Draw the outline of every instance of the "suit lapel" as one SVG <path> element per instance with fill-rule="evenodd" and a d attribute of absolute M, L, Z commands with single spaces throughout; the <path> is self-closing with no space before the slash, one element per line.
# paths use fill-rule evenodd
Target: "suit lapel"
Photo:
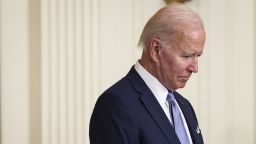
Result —
<path fill-rule="evenodd" d="M 198 144 L 202 143 L 202 139 L 201 132 L 198 126 L 198 121 L 197 123 L 196 116 L 195 117 L 194 112 L 192 108 L 189 103 L 176 92 L 175 93 L 175 97 L 182 111 L 188 126 L 193 143 Z"/>
<path fill-rule="evenodd" d="M 149 94 L 144 93 L 144 94 L 141 98 L 142 101 L 145 107 L 150 114 L 152 118 L 153 118 L 155 122 L 158 126 L 160 130 L 161 130 L 163 134 L 168 140 L 168 141 L 172 142 L 176 144 L 178 144 L 180 143 L 172 126 L 171 125 L 171 124 L 163 111 L 161 107 L 157 102 L 157 101 L 153 95 L 148 93 Z"/>
<path fill-rule="evenodd" d="M 163 134 L 168 140 L 171 143 L 180 144 L 180 143 L 177 136 L 168 119 L 157 100 L 150 90 L 146 85 L 142 78 L 139 75 L 135 70 L 133 66 L 132 68 L 128 74 L 127 77 L 130 81 L 133 87 L 141 96 L 140 98 L 144 106 L 148 112 Z"/>

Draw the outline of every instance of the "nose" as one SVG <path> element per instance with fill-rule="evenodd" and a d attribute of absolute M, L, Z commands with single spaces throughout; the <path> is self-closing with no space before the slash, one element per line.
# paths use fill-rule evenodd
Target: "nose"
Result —
<path fill-rule="evenodd" d="M 191 60 L 191 61 L 188 67 L 188 69 L 190 72 L 197 73 L 198 71 L 198 58 L 196 57 L 192 59 Z"/>

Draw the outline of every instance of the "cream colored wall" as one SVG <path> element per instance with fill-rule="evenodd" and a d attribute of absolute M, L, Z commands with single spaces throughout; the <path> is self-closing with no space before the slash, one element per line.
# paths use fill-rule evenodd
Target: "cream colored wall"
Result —
<path fill-rule="evenodd" d="M 28 67 L 29 69 L 28 60 L 28 29 L 27 25 L 28 25 L 27 0 L 10 0 L 6 1 L 2 0 L 1 3 L 0 13 L 1 15 L 1 30 L 0 28 L 1 36 L 1 54 L 0 58 L 1 64 L 1 139 L 2 144 L 8 144 L 21 143 L 25 144 L 29 142 L 29 88 L 28 86 L 29 82 Z"/>
<path fill-rule="evenodd" d="M 101 92 L 125 75 L 140 56 L 141 51 L 137 46 L 137 41 L 144 25 L 148 18 L 159 8 L 165 4 L 160 0 L 128 0 L 124 1 L 116 0 L 41 0 L 0 0 L 0 43 L 1 89 L 1 144 L 8 144 L 89 144 L 88 131 L 89 118 L 96 100 Z M 205 143 L 210 144 L 252 144 L 256 142 L 254 138 L 256 134 L 255 129 L 255 77 L 255 4 L 253 0 L 234 1 L 220 0 L 195 0 L 187 5 L 199 13 L 204 21 L 207 33 L 207 40 L 204 54 L 201 59 L 199 73 L 195 74 L 185 89 L 179 91 L 191 101 L 196 111 L 204 137 Z"/>
<path fill-rule="evenodd" d="M 96 100 L 101 92 L 123 76 L 129 69 L 136 60 L 140 52 L 136 47 L 138 37 L 143 25 L 148 17 L 164 3 L 158 0 L 152 1 L 152 5 L 144 5 L 144 1 L 131 0 L 124 2 L 117 0 L 102 1 L 94 0 L 60 1 L 52 0 L 50 1 L 41 1 L 42 31 L 41 30 L 42 40 L 42 144 L 57 143 L 66 144 L 77 143 L 89 143 L 89 119 Z"/>

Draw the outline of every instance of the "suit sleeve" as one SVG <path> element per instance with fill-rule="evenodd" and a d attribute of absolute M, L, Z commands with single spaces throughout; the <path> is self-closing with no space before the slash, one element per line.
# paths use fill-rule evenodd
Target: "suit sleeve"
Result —
<path fill-rule="evenodd" d="M 90 135 L 90 144 L 135 144 L 139 143 L 138 136 L 138 131 L 134 121 L 131 114 L 122 102 L 116 97 L 112 94 L 103 94 L 98 100 L 96 103 L 94 110 L 91 117 L 90 124 L 89 137 Z"/>

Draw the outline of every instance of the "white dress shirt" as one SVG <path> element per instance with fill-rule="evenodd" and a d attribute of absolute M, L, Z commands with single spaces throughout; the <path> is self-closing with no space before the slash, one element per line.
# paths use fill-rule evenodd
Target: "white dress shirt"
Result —
<path fill-rule="evenodd" d="M 140 65 L 139 61 L 137 61 L 137 62 L 135 65 L 135 69 L 144 81 L 154 95 L 165 113 L 168 118 L 171 124 L 172 122 L 172 121 L 169 110 L 169 104 L 166 99 L 168 94 L 168 89 L 161 84 L 158 79 L 157 79 L 152 75 L 145 69 Z M 193 144 L 192 141 L 186 121 L 182 112 L 177 102 L 178 101 L 175 101 L 178 106 L 178 107 L 180 111 L 184 126 L 187 134 L 189 138 L 190 144 Z"/>

